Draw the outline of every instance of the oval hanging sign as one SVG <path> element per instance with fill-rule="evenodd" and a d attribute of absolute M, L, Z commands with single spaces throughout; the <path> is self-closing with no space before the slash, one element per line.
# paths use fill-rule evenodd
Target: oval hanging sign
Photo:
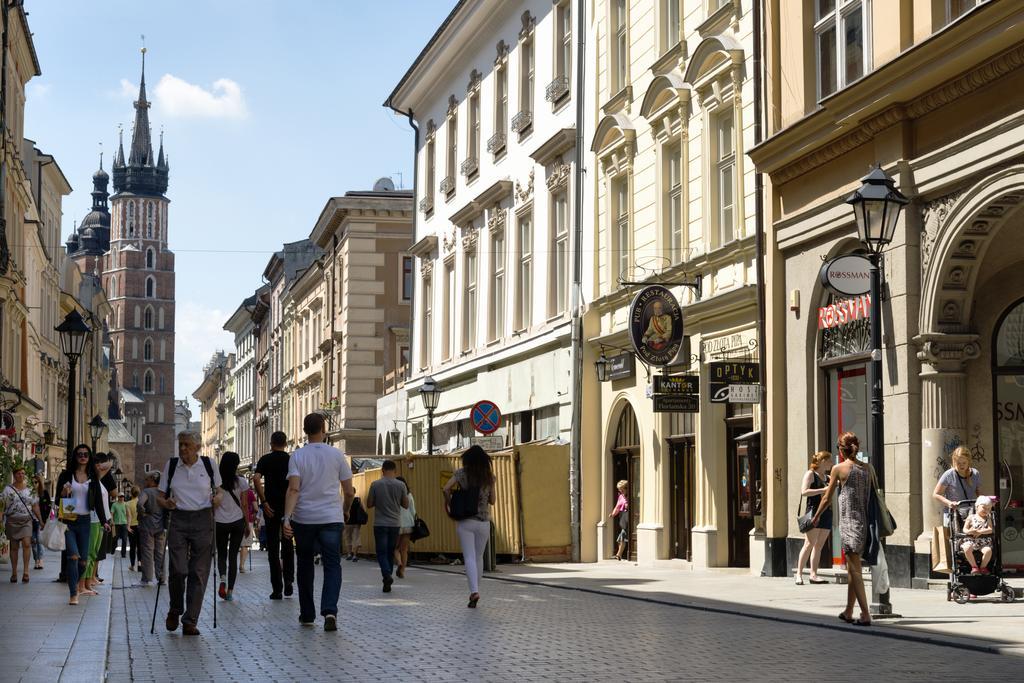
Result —
<path fill-rule="evenodd" d="M 870 260 L 862 255 L 845 255 L 826 261 L 822 266 L 820 273 L 820 280 L 822 284 L 837 294 L 845 296 L 857 296 L 869 293 L 870 289 Z"/>
<path fill-rule="evenodd" d="M 683 336 L 683 321 L 682 312 L 677 300 L 670 290 L 660 285 L 647 286 L 637 294 L 630 307 L 629 331 L 632 344 L 638 356 L 649 365 L 662 366 L 671 364 L 680 352 Z"/>

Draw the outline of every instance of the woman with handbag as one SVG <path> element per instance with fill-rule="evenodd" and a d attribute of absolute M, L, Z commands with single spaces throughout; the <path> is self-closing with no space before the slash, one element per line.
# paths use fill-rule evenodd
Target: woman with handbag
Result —
<path fill-rule="evenodd" d="M 462 454 L 463 467 L 457 470 L 443 488 L 448 513 L 456 522 L 457 532 L 463 553 L 465 569 L 470 591 L 468 607 L 475 608 L 480 598 L 479 585 L 483 570 L 483 557 L 490 535 L 490 506 L 495 504 L 495 480 L 492 469 L 490 456 L 478 445 L 473 445 Z"/>
<path fill-rule="evenodd" d="M 838 449 L 842 461 L 831 469 L 831 478 L 813 518 L 813 526 L 818 527 L 823 515 L 830 505 L 832 492 L 839 484 L 840 531 L 848 569 L 848 589 L 846 609 L 837 616 L 844 622 L 862 626 L 872 625 L 862 573 L 861 557 L 867 548 L 868 540 L 868 505 L 873 483 L 869 465 L 860 463 L 856 458 L 860 450 L 859 438 L 851 432 L 844 432 L 838 439 Z M 855 602 L 860 605 L 860 618 L 854 621 L 852 613 Z"/>
<path fill-rule="evenodd" d="M 91 534 L 91 510 L 100 497 L 99 486 L 92 452 L 88 445 L 80 444 L 74 448 L 66 469 L 58 477 L 56 489 L 60 497 L 59 518 L 68 526 L 65 536 L 66 576 L 70 594 L 69 604 L 78 606 L 78 595 L 86 594 L 85 573 Z M 87 594 L 96 594 L 90 590 Z"/>
<path fill-rule="evenodd" d="M 41 516 L 37 500 L 28 484 L 24 464 L 15 464 L 13 471 L 13 482 L 5 487 L 0 494 L 0 501 L 3 505 L 4 527 L 6 535 L 10 543 L 10 559 L 12 571 L 10 583 L 18 583 L 18 546 L 22 549 L 23 566 L 22 583 L 29 583 L 29 560 L 32 550 L 32 544 L 35 537 L 33 526 L 40 523 Z"/>
<path fill-rule="evenodd" d="M 801 497 L 806 496 L 806 509 L 798 519 L 798 523 L 805 534 L 805 542 L 799 554 L 795 575 L 795 585 L 803 585 L 802 570 L 810 556 L 810 584 L 826 584 L 827 580 L 819 578 L 817 574 L 822 548 L 832 529 L 833 517 L 831 509 L 827 510 L 821 517 L 817 525 L 809 526 L 815 512 L 821 503 L 822 494 L 826 491 L 829 480 L 828 473 L 832 466 L 832 454 L 828 451 L 820 451 L 811 456 L 808 472 L 804 475 L 801 485 Z"/>
<path fill-rule="evenodd" d="M 245 479 L 237 475 L 240 458 L 238 454 L 230 451 L 222 455 L 219 467 L 221 478 L 221 488 L 227 495 L 222 498 L 221 504 L 214 509 L 214 517 L 216 524 L 217 563 L 219 578 L 218 596 L 227 601 L 233 601 L 233 588 L 237 577 L 241 543 L 247 526 L 242 500 L 248 487 Z M 223 579 L 227 573 L 227 582 Z"/>
<path fill-rule="evenodd" d="M 395 478 L 406 485 L 409 507 L 400 509 L 400 525 L 398 542 L 395 553 L 397 566 L 396 573 L 399 579 L 405 577 L 405 569 L 408 563 L 408 555 L 411 542 L 411 535 L 416 522 L 416 510 L 413 496 L 404 477 L 399 476 Z"/>
<path fill-rule="evenodd" d="M 49 493 L 41 477 L 36 479 L 35 491 L 36 499 L 38 502 L 39 512 L 38 521 L 33 524 L 33 557 L 35 562 L 34 569 L 39 570 L 43 569 L 43 544 L 41 541 L 42 530 L 50 516 L 51 505 Z"/>

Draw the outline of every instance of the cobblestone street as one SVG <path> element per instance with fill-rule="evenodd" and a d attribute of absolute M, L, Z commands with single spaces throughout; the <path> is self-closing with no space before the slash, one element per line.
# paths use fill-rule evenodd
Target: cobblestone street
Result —
<path fill-rule="evenodd" d="M 163 629 L 167 593 L 162 593 L 155 636 L 148 633 L 155 589 L 117 588 L 138 579 L 126 566 L 116 567 L 108 660 L 108 681 L 228 680 L 519 680 L 782 680 L 807 675 L 808 651 L 829 652 L 841 641 L 845 650 L 835 670 L 817 669 L 814 677 L 825 679 L 935 680 L 943 664 L 955 659 L 960 669 L 1008 680 L 1020 673 L 1021 659 L 899 640 L 849 628 L 840 630 L 713 613 L 610 596 L 485 580 L 479 609 L 465 608 L 466 587 L 463 577 L 414 567 L 389 596 L 381 593 L 376 566 L 366 558 L 355 564 L 345 562 L 338 633 L 298 625 L 296 598 L 270 602 L 265 555 L 256 552 L 252 572 L 239 576 L 234 603 L 218 602 L 218 628 L 214 630 L 209 599 L 200 622 L 202 637 L 187 639 Z"/>

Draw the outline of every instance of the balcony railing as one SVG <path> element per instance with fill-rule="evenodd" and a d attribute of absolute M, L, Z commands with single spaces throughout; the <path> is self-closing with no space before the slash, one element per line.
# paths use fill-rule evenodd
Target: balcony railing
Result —
<path fill-rule="evenodd" d="M 420 211 L 427 214 L 433 211 L 434 205 L 432 197 L 423 197 L 419 203 L 419 207 Z"/>
<path fill-rule="evenodd" d="M 455 183 L 454 179 L 451 175 L 447 175 L 441 182 L 439 187 L 441 192 L 446 195 L 451 194 L 455 189 Z"/>
<path fill-rule="evenodd" d="M 523 110 L 519 112 L 512 118 L 511 125 L 512 130 L 517 133 L 521 133 L 528 129 L 532 123 L 532 112 Z"/>
<path fill-rule="evenodd" d="M 546 100 L 552 103 L 556 103 L 569 94 L 569 80 L 568 76 L 557 76 L 546 86 Z"/>
<path fill-rule="evenodd" d="M 471 157 L 466 159 L 461 163 L 460 168 L 461 173 L 468 178 L 476 174 L 479 168 L 479 164 L 478 159 L 474 157 Z"/>
<path fill-rule="evenodd" d="M 498 153 L 502 151 L 506 148 L 506 134 L 498 132 L 490 137 L 487 143 L 487 151 L 490 153 Z"/>

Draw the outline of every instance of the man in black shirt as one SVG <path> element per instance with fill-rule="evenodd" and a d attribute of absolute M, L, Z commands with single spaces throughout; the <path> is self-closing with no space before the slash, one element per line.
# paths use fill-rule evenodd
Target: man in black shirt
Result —
<path fill-rule="evenodd" d="M 284 596 L 293 595 L 294 569 L 295 568 L 293 539 L 283 537 L 281 517 L 284 513 L 286 492 L 288 488 L 288 480 L 287 476 L 290 457 L 286 450 L 287 438 L 283 432 L 278 431 L 271 435 L 271 452 L 261 457 L 257 464 L 253 480 L 258 497 L 264 513 L 268 556 L 270 567 L 272 589 L 271 600 L 282 599 L 282 582 Z"/>

